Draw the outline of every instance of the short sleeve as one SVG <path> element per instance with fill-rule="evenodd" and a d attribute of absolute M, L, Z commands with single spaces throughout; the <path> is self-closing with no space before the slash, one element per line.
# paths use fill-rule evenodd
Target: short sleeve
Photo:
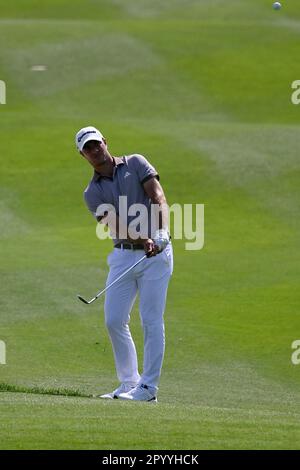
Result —
<path fill-rule="evenodd" d="M 94 217 L 95 217 L 97 221 L 100 216 L 100 218 L 104 215 L 105 209 L 104 207 L 102 211 L 101 210 L 101 205 L 108 205 L 103 201 L 101 199 L 98 195 L 96 196 L 93 191 L 92 191 L 90 186 L 88 186 L 84 192 L 84 199 L 87 207 Z"/>
<path fill-rule="evenodd" d="M 148 180 L 154 177 L 156 177 L 159 181 L 159 176 L 156 170 L 148 161 L 144 156 L 137 154 L 131 157 L 132 162 L 140 180 L 141 184 L 143 184 Z"/>

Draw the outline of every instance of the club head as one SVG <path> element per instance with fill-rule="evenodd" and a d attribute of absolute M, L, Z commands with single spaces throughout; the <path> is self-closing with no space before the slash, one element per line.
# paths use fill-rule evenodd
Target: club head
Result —
<path fill-rule="evenodd" d="M 78 299 L 82 301 L 83 303 L 88 304 L 89 304 L 89 302 L 85 300 L 82 296 L 78 295 L 77 294 Z"/>

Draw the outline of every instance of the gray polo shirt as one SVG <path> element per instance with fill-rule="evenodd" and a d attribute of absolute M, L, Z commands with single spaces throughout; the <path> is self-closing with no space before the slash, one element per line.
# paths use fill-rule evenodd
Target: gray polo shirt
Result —
<path fill-rule="evenodd" d="M 102 176 L 96 172 L 84 192 L 84 198 L 88 208 L 95 217 L 103 215 L 99 209 L 99 205 L 104 204 L 111 204 L 115 209 L 117 215 L 120 215 L 119 196 L 127 196 L 127 206 L 129 207 L 134 204 L 142 204 L 147 208 L 148 214 L 148 236 L 151 237 L 151 201 L 144 190 L 143 185 L 146 181 L 154 177 L 159 180 L 159 176 L 156 170 L 147 160 L 144 156 L 137 154 L 120 157 L 113 157 L 114 162 L 113 177 L 108 177 Z M 135 219 L 136 215 L 127 216 L 128 226 L 133 219 Z M 120 239 L 114 239 L 114 245 L 125 240 Z"/>

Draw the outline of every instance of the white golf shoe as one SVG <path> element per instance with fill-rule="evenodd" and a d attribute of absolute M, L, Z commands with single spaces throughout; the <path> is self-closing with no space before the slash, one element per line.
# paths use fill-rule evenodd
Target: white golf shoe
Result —
<path fill-rule="evenodd" d="M 126 393 L 121 393 L 118 398 L 123 400 L 142 401 L 153 402 L 157 403 L 157 398 L 154 389 L 147 386 L 148 385 L 140 384 L 133 388 L 129 391 Z"/>
<path fill-rule="evenodd" d="M 134 384 L 122 383 L 121 384 L 117 389 L 116 388 L 113 392 L 106 394 L 97 396 L 98 398 L 107 399 L 118 399 L 120 394 L 122 393 L 126 393 L 132 390 L 135 386 Z"/>

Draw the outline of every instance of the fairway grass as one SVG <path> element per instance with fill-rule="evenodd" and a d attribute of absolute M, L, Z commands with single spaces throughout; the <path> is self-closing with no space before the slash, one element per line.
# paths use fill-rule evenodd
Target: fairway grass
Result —
<path fill-rule="evenodd" d="M 80 0 L 47 0 L 38 5 L 35 1 L 13 0 L 0 7 L 0 78 L 7 84 L 7 104 L 0 107 L 0 339 L 6 343 L 7 365 L 0 365 L 0 449 L 300 449 L 300 366 L 291 364 L 292 342 L 300 338 L 300 253 L 299 248 L 300 108 L 291 104 L 291 83 L 300 78 L 299 56 L 300 14 L 298 0 L 289 0 L 279 13 L 273 11 L 269 0 L 150 1 L 121 0 L 90 2 L 87 9 Z M 111 241 L 98 241 L 95 223 L 84 205 L 82 194 L 93 172 L 75 150 L 74 133 L 85 124 L 100 127 L 113 155 L 143 153 L 156 167 L 169 204 L 205 204 L 205 243 L 202 251 L 187 251 L 184 240 L 174 239 L 174 273 L 169 286 L 166 313 L 166 353 L 157 404 L 99 400 L 90 396 L 110 392 L 117 386 L 111 345 L 104 324 L 102 298 L 89 307 L 78 301 L 77 293 L 90 298 L 105 285 Z M 132 312 L 131 327 L 141 366 L 144 347 L 137 304 Z M 44 72 L 32 72 L 34 65 L 45 65 Z"/>
<path fill-rule="evenodd" d="M 217 447 L 224 449 L 279 449 L 289 449 L 294 447 L 290 439 L 299 440 L 299 414 L 266 410 L 219 407 L 184 403 L 180 404 L 162 403 L 155 404 L 145 403 L 128 403 L 117 400 L 101 401 L 96 399 L 51 397 L 4 393 L 1 397 L 1 421 L 4 420 L 6 432 L 5 445 L 1 444 L 1 448 L 12 449 L 106 449 L 213 449 Z"/>

